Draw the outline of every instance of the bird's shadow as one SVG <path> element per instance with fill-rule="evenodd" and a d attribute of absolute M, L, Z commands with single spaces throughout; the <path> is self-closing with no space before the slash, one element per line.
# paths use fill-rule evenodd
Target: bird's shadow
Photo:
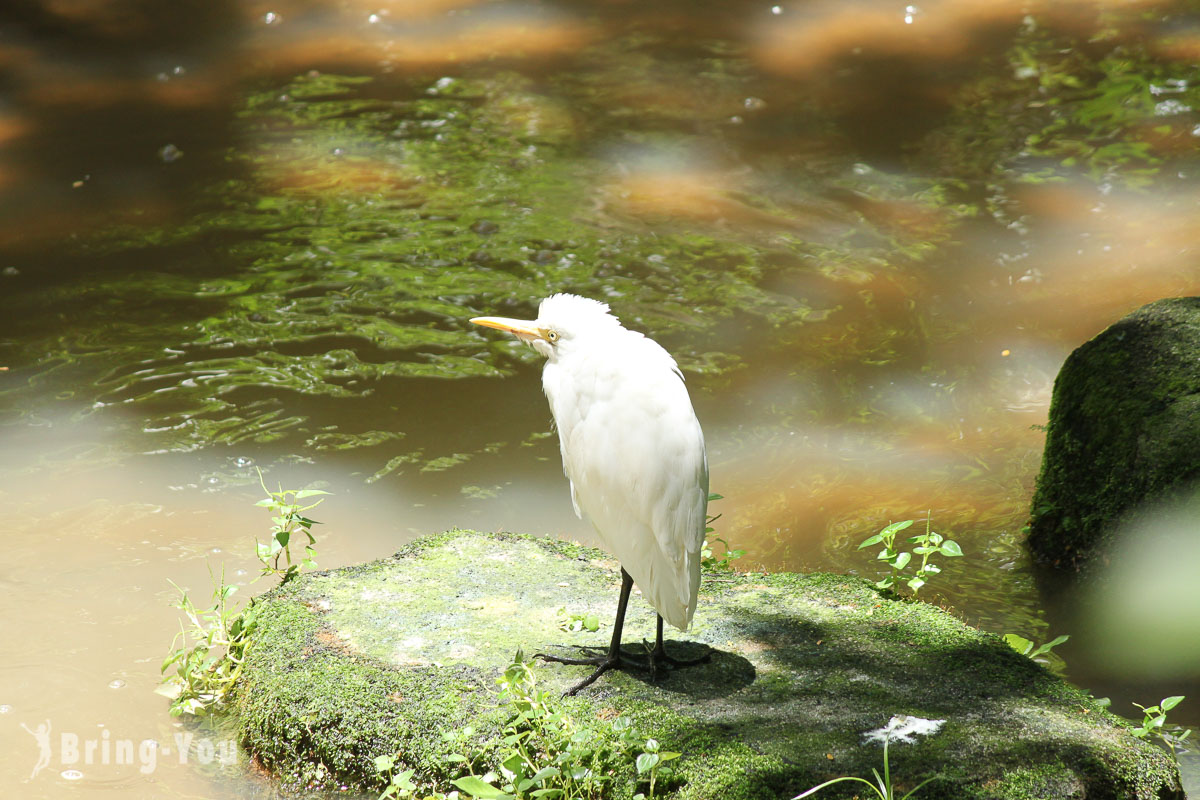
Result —
<path fill-rule="evenodd" d="M 664 644 L 669 656 L 682 662 L 709 657 L 700 663 L 677 666 L 662 663 L 654 674 L 646 663 L 648 648 L 635 645 L 624 645 L 621 652 L 626 662 L 621 671 L 630 678 L 644 685 L 661 691 L 702 699 L 709 699 L 731 695 L 752 684 L 757 676 L 756 667 L 747 659 L 734 653 L 714 648 L 704 643 L 683 641 L 665 640 Z M 573 645 L 560 645 L 554 649 L 565 648 L 587 656 L 603 655 L 607 648 Z"/>

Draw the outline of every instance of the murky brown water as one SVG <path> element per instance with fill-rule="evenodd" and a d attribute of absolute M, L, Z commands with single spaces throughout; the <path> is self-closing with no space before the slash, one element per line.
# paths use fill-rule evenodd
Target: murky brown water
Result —
<path fill-rule="evenodd" d="M 286 487 L 318 485 L 334 493 L 318 511 L 322 567 L 386 556 L 412 536 L 456 525 L 588 538 L 571 512 L 533 356 L 467 325 L 476 313 L 522 314 L 555 289 L 595 295 L 680 357 L 709 442 L 719 533 L 746 552 L 742 568 L 873 570 L 856 544 L 887 521 L 925 515 L 969 553 L 937 579 L 938 597 L 986 629 L 1052 639 L 1020 545 L 1054 375 L 1069 350 L 1145 301 L 1198 291 L 1198 16 L 1169 3 L 657 3 L 475 3 L 449 0 L 235 3 L 42 2 L 0 15 L 0 492 L 6 558 L 0 567 L 0 781 L 12 796 L 272 796 L 271 784 L 245 764 L 220 765 L 226 734 L 181 727 L 152 690 L 177 621 L 169 579 L 202 594 L 210 565 L 240 584 L 254 576 L 253 537 L 267 530 L 254 468 Z M 1107 674 L 1100 656 L 1064 647 L 1073 677 L 1124 709 L 1196 686 L 1196 675 Z M 50 761 L 42 765 L 36 731 L 50 726 Z M 194 733 L 183 764 L 174 737 Z"/>

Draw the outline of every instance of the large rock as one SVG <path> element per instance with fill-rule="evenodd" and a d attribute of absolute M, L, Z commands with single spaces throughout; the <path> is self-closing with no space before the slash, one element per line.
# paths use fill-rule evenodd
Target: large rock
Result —
<path fill-rule="evenodd" d="M 1135 512 L 1193 488 L 1200 477 L 1200 297 L 1163 299 L 1138 309 L 1074 351 L 1065 362 L 1055 382 L 1042 468 L 1033 502 L 1029 545 L 1037 560 L 1053 567 L 1078 569 L 1109 552 L 1113 532 Z"/>
<path fill-rule="evenodd" d="M 639 672 L 609 674 L 565 705 L 581 721 L 629 716 L 643 736 L 655 736 L 666 750 L 680 751 L 678 798 L 787 798 L 834 775 L 866 775 L 881 763 L 880 747 L 861 738 L 897 713 L 947 721 L 941 731 L 909 745 L 892 745 L 892 772 L 905 787 L 937 772 L 947 777 L 921 789 L 921 798 L 1183 798 L 1175 765 L 1162 751 L 1129 735 L 1127 726 L 1097 707 L 1091 699 L 1007 647 L 998 637 L 975 630 L 929 604 L 887 600 L 866 581 L 833 575 L 707 575 L 692 631 L 668 637 L 677 655 L 695 655 L 703 643 L 715 649 L 710 663 L 672 673 L 656 682 Z M 235 701 L 241 737 L 260 762 L 290 785 L 377 788 L 373 757 L 400 751 L 400 769 L 413 767 L 426 786 L 455 778 L 458 765 L 443 758 L 449 750 L 484 754 L 509 713 L 496 703 L 495 680 L 520 647 L 528 652 L 561 644 L 604 644 L 612 629 L 570 635 L 557 627 L 559 606 L 611 620 L 619 584 L 617 565 L 596 550 L 515 535 L 455 531 L 416 542 L 390 559 L 302 577 L 264 596 L 256 605 L 260 622 Z M 586 667 L 536 666 L 541 684 L 557 693 L 586 674 Z M 653 613 L 635 596 L 627 622 L 627 642 L 653 633 Z M 633 766 L 616 776 L 614 798 L 633 794 Z M 470 724 L 477 733 L 465 744 L 448 744 L 442 734 Z"/>

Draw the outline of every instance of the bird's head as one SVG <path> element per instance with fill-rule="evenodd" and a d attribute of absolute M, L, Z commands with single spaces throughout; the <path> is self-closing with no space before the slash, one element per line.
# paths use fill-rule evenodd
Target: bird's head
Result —
<path fill-rule="evenodd" d="M 541 302 L 537 320 L 523 320 L 500 317 L 478 317 L 471 319 L 472 323 L 509 332 L 544 356 L 552 360 L 594 338 L 596 334 L 624 329 L 605 303 L 571 294 L 559 293 L 546 298 Z"/>

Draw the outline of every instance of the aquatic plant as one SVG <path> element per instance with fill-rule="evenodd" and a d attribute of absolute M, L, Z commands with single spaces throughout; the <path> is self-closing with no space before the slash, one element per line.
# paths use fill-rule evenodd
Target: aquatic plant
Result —
<path fill-rule="evenodd" d="M 878 533 L 864 540 L 859 546 L 859 550 L 882 543 L 883 547 L 876 558 L 885 562 L 890 568 L 890 573 L 875 584 L 878 588 L 893 591 L 902 578 L 915 596 L 927 582 L 930 576 L 941 572 L 941 568 L 930 561 L 932 555 L 937 554 L 949 557 L 960 557 L 964 554 L 957 543 L 931 530 L 931 519 L 928 513 L 924 533 L 909 537 L 906 541 L 913 545 L 912 552 L 900 550 L 896 542 L 896 535 L 913 524 L 913 519 L 890 524 Z M 912 560 L 913 552 L 921 557 L 920 566 L 905 580 L 906 571 Z"/>
<path fill-rule="evenodd" d="M 239 678 L 246 653 L 257 625 L 257 613 L 253 599 L 241 609 L 232 601 L 240 587 L 225 583 L 224 570 L 217 576 L 209 568 L 212 587 L 211 604 L 198 607 L 187 590 L 171 582 L 178 594 L 175 604 L 186 615 L 159 670 L 165 677 L 156 692 L 171 699 L 170 713 L 174 716 L 185 714 L 203 716 L 222 706 Z M 269 575 L 279 576 L 281 583 L 294 579 L 303 569 L 315 568 L 316 540 L 310 530 L 317 522 L 303 515 L 322 501 L 302 507 L 297 501 L 316 495 L 330 494 L 319 489 L 268 491 L 259 471 L 260 483 L 268 496 L 255 504 L 272 512 L 271 538 L 268 543 L 256 542 L 256 555 L 263 566 L 262 573 L 250 582 Z M 306 534 L 305 555 L 299 563 L 293 563 L 290 547 L 295 532 Z M 285 558 L 285 565 L 280 567 L 280 557 Z M 173 667 L 175 672 L 168 676 L 167 671 Z"/>

